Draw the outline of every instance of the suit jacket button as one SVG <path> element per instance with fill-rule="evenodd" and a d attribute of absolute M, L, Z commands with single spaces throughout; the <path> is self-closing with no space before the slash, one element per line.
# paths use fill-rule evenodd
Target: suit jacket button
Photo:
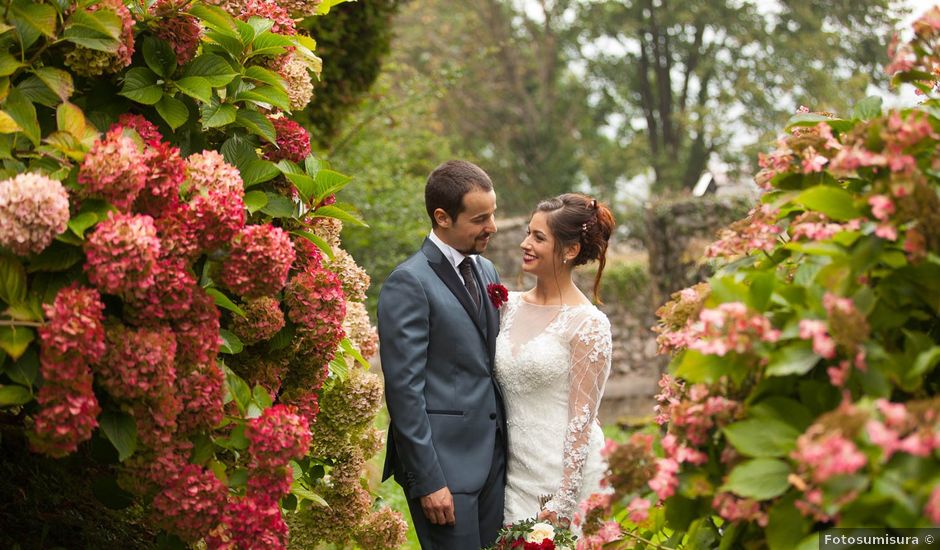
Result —
<path fill-rule="evenodd" d="M 497 417 L 496 413 L 490 413 L 489 417 L 491 420 L 495 420 Z"/>

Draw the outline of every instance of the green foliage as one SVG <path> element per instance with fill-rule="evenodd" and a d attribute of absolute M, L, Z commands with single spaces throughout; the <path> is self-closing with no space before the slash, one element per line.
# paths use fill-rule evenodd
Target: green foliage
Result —
<path fill-rule="evenodd" d="M 313 101 L 300 116 L 313 130 L 313 138 L 320 147 L 329 149 L 339 135 L 344 122 L 359 105 L 380 74 L 384 58 L 388 55 L 393 28 L 391 20 L 401 6 L 403 0 L 376 0 L 346 3 L 330 11 L 330 17 L 308 19 L 303 24 L 317 40 L 317 50 L 328 62 L 323 68 Z"/>

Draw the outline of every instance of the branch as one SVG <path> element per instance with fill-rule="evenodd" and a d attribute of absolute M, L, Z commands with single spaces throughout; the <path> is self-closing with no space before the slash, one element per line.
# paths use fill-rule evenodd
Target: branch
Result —
<path fill-rule="evenodd" d="M 0 319 L 0 326 L 5 327 L 41 327 L 45 325 L 42 323 L 31 321 L 24 321 L 12 319 Z"/>

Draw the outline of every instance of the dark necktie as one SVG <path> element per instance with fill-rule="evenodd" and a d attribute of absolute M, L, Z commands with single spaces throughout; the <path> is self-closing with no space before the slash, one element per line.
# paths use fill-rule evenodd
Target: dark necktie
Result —
<path fill-rule="evenodd" d="M 479 309 L 481 300 L 475 279 L 472 272 L 471 259 L 467 256 L 458 266 L 461 275 L 464 281 L 464 284 L 474 303 L 477 309 Z"/>

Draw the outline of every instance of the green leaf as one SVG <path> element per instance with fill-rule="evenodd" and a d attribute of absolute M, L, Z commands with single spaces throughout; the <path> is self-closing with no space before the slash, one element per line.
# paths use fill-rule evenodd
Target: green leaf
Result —
<path fill-rule="evenodd" d="M 740 464 L 735 467 L 728 476 L 727 482 L 720 489 L 732 492 L 739 496 L 759 500 L 767 500 L 778 496 L 787 491 L 789 484 L 787 478 L 790 473 L 790 469 L 787 463 L 773 458 L 756 458 Z"/>
<path fill-rule="evenodd" d="M 733 446 L 743 455 L 753 457 L 779 457 L 784 456 L 795 448 L 795 443 L 801 432 L 781 420 L 766 418 L 744 420 L 724 427 L 723 432 Z"/>
<path fill-rule="evenodd" d="M 796 549 L 801 539 L 809 532 L 811 524 L 794 506 L 795 497 L 788 496 L 773 505 L 769 511 L 769 520 L 765 532 L 770 550 L 791 550 Z"/>
<path fill-rule="evenodd" d="M 299 499 L 313 502 L 319 506 L 330 508 L 328 502 L 319 495 L 311 490 L 304 487 L 298 482 L 294 482 L 291 487 L 290 492 L 296 496 Z"/>
<path fill-rule="evenodd" d="M 195 76 L 188 76 L 176 81 L 175 84 L 182 92 L 204 103 L 209 103 L 212 99 L 212 86 L 206 78 Z"/>
<path fill-rule="evenodd" d="M 9 51 L 0 51 L 0 77 L 12 75 L 18 68 L 25 66 L 19 59 L 9 53 Z"/>
<path fill-rule="evenodd" d="M 287 83 L 275 72 L 256 65 L 247 67 L 244 74 L 245 78 L 270 85 L 280 89 L 286 89 Z"/>
<path fill-rule="evenodd" d="M 16 0 L 10 7 L 10 11 L 7 18 L 16 28 L 22 42 L 24 50 L 28 48 L 38 39 L 41 34 L 51 38 L 55 36 L 57 14 L 55 8 L 49 5 L 36 3 L 29 0 Z"/>
<path fill-rule="evenodd" d="M 155 106 L 157 111 L 173 130 L 184 124 L 189 118 L 189 110 L 183 102 L 172 97 L 164 95 Z"/>
<path fill-rule="evenodd" d="M 129 70 L 124 77 L 124 82 L 121 90 L 119 94 L 139 103 L 147 105 L 155 105 L 164 97 L 163 84 L 158 84 L 159 76 L 149 69 L 141 67 L 137 67 Z"/>
<path fill-rule="evenodd" d="M 253 57 L 262 55 L 269 56 L 275 56 L 284 53 L 288 47 L 294 46 L 294 42 L 286 36 L 270 32 L 266 32 L 257 36 L 252 43 L 252 50 L 249 57 Z"/>
<path fill-rule="evenodd" d="M 240 339 L 233 333 L 225 329 L 220 329 L 220 336 L 222 340 L 220 351 L 227 354 L 237 354 L 244 350 L 244 346 Z"/>
<path fill-rule="evenodd" d="M 275 193 L 267 192 L 268 203 L 260 209 L 262 212 L 274 218 L 293 218 L 296 207 L 295 203 L 291 199 Z"/>
<path fill-rule="evenodd" d="M 34 146 L 38 146 L 41 138 L 40 128 L 35 107 L 18 89 L 12 89 L 9 94 L 6 101 L 6 112 L 16 123 L 22 129 L 22 133 L 32 142 Z"/>
<path fill-rule="evenodd" d="M 317 188 L 314 178 L 301 173 L 284 173 L 285 177 L 293 184 L 305 202 L 310 202 L 311 198 L 312 197 L 316 196 Z"/>
<path fill-rule="evenodd" d="M 878 96 L 869 96 L 854 105 L 853 118 L 857 120 L 871 120 L 880 116 L 881 116 L 882 106 L 882 98 Z"/>
<path fill-rule="evenodd" d="M 0 298 L 9 305 L 16 305 L 22 303 L 26 297 L 27 285 L 26 272 L 21 262 L 12 256 L 0 256 Z"/>
<path fill-rule="evenodd" d="M 905 374 L 905 378 L 910 378 L 915 379 L 924 377 L 934 369 L 940 360 L 940 346 L 935 346 L 927 350 L 919 353 L 910 370 Z"/>
<path fill-rule="evenodd" d="M 270 408 L 273 404 L 271 397 L 267 390 L 263 386 L 257 385 L 252 389 L 253 401 L 262 409 Z"/>
<path fill-rule="evenodd" d="M 268 202 L 268 198 L 264 191 L 251 191 L 245 194 L 244 199 L 244 203 L 249 213 L 252 214 L 262 209 Z"/>
<path fill-rule="evenodd" d="M 251 390 L 245 381 L 233 371 L 225 366 L 226 380 L 226 386 L 231 397 L 234 399 L 240 410 L 244 411 L 251 400 Z"/>
<path fill-rule="evenodd" d="M 854 196 L 849 192 L 837 187 L 821 185 L 806 190 L 796 197 L 793 202 L 823 213 L 833 220 L 840 221 L 847 221 L 861 216 L 861 212 L 853 206 Z"/>
<path fill-rule="evenodd" d="M 0 348 L 8 354 L 14 361 L 24 354 L 30 344 L 35 338 L 35 332 L 30 328 L 19 326 L 4 326 L 0 328 Z"/>
<path fill-rule="evenodd" d="M 335 257 L 332 248 L 326 240 L 311 232 L 297 230 L 299 231 L 291 231 L 292 234 L 300 236 L 308 240 L 313 243 L 331 260 Z"/>
<path fill-rule="evenodd" d="M 120 38 L 122 30 L 122 19 L 112 10 L 103 9 L 91 12 L 86 8 L 77 10 L 67 19 L 63 39 L 90 49 L 111 53 L 115 53 L 121 45 Z"/>
<path fill-rule="evenodd" d="M 229 104 L 219 104 L 218 106 L 210 108 L 203 113 L 203 125 L 209 128 L 221 127 L 229 124 L 235 121 L 236 117 L 236 108 Z"/>
<path fill-rule="evenodd" d="M 77 215 L 69 220 L 68 225 L 69 229 L 76 235 L 81 238 L 84 238 L 85 231 L 94 225 L 99 221 L 99 216 L 93 212 L 85 212 Z"/>
<path fill-rule="evenodd" d="M 35 104 L 42 105 L 50 108 L 54 108 L 61 103 L 60 97 L 50 89 L 44 82 L 34 75 L 30 75 L 17 84 L 16 89 L 29 101 Z"/>
<path fill-rule="evenodd" d="M 231 36 L 237 36 L 235 33 L 235 20 L 226 12 L 222 9 L 216 6 L 203 3 L 195 3 L 189 8 L 189 13 L 202 21 L 210 29 L 223 33 L 231 33 Z"/>
<path fill-rule="evenodd" d="M 32 393 L 28 388 L 18 385 L 0 385 L 0 407 L 16 405 L 22 405 L 32 400 Z"/>
<path fill-rule="evenodd" d="M 239 20 L 235 20 L 236 29 L 238 33 L 241 44 L 245 47 L 249 46 L 255 38 L 256 34 L 253 27 L 246 22 Z"/>
<path fill-rule="evenodd" d="M 252 89 L 239 92 L 235 97 L 235 101 L 246 101 L 263 106 L 273 105 L 284 111 L 290 111 L 290 101 L 286 92 L 280 89 L 269 86 L 258 86 Z"/>
<path fill-rule="evenodd" d="M 323 0 L 317 7 L 316 15 L 325 15 L 330 12 L 331 8 L 342 3 L 356 0 Z"/>
<path fill-rule="evenodd" d="M 369 227 L 366 223 L 358 217 L 349 212 L 337 204 L 325 206 L 317 208 L 314 213 L 314 217 L 328 217 L 338 219 L 344 222 L 351 223 L 354 225 L 362 227 Z"/>
<path fill-rule="evenodd" d="M 34 385 L 38 377 L 39 371 L 39 362 L 38 353 L 35 347 L 27 350 L 20 358 L 15 361 L 4 362 L 4 373 L 14 382 L 23 386 L 30 387 Z"/>
<path fill-rule="evenodd" d="M 273 27 L 274 23 L 273 19 L 258 17 L 260 16 L 251 16 L 247 22 L 254 31 L 254 35 L 256 36 L 268 31 Z"/>
<path fill-rule="evenodd" d="M 241 174 L 245 187 L 249 187 L 273 179 L 278 176 L 280 172 L 274 163 L 266 160 L 254 159 L 247 163 L 247 165 L 241 170 Z"/>
<path fill-rule="evenodd" d="M 4 111 L 0 111 L 0 134 L 9 134 L 22 131 L 22 129 L 9 114 Z"/>
<path fill-rule="evenodd" d="M 217 289 L 213 288 L 207 288 L 206 293 L 213 297 L 215 304 L 220 307 L 236 313 L 242 317 L 246 317 L 244 310 L 237 305 L 226 295 Z"/>
<path fill-rule="evenodd" d="M 57 128 L 61 131 L 67 132 L 79 140 L 83 138 L 86 132 L 87 124 L 83 111 L 74 104 L 67 102 L 63 102 L 57 108 L 56 112 Z"/>
<path fill-rule="evenodd" d="M 329 368 L 331 375 L 341 380 L 345 380 L 348 376 L 349 369 L 348 365 L 343 357 L 335 357 L 329 364 Z"/>
<path fill-rule="evenodd" d="M 753 418 L 769 418 L 784 421 L 802 433 L 812 422 L 814 418 L 809 411 L 804 405 L 793 399 L 777 395 L 773 395 L 750 407 L 749 412 Z"/>
<path fill-rule="evenodd" d="M 352 343 L 348 338 L 344 338 L 340 343 L 340 346 L 343 352 L 355 359 L 364 369 L 369 369 L 371 365 L 368 362 L 361 354 L 359 350 L 354 347 Z"/>
<path fill-rule="evenodd" d="M 773 351 L 770 356 L 768 365 L 766 369 L 766 375 L 772 376 L 802 375 L 810 371 L 818 362 L 820 358 L 812 349 L 811 343 L 807 341 L 799 341 Z"/>
<path fill-rule="evenodd" d="M 190 63 L 186 65 L 183 74 L 184 77 L 203 77 L 214 88 L 223 87 L 233 80 L 238 75 L 225 59 L 215 54 L 203 54 L 193 59 Z"/>
<path fill-rule="evenodd" d="M 31 259 L 28 268 L 28 273 L 45 272 L 59 272 L 64 271 L 70 268 L 80 261 L 84 259 L 84 254 L 80 248 L 68 245 L 59 241 L 54 241 L 51 245 L 44 250 L 41 254 Z"/>
<path fill-rule="evenodd" d="M 251 132 L 261 137 L 271 143 L 276 143 L 276 133 L 272 122 L 264 115 L 258 112 L 245 109 L 240 109 L 236 116 L 236 123 L 246 128 Z"/>
<path fill-rule="evenodd" d="M 74 84 L 71 74 L 63 70 L 52 67 L 43 67 L 33 72 L 61 101 L 67 101 L 74 91 Z"/>
<path fill-rule="evenodd" d="M 761 312 L 766 310 L 773 292 L 776 280 L 775 273 L 771 271 L 766 272 L 760 272 L 749 276 L 750 285 L 749 289 L 748 298 L 749 305 L 754 309 Z"/>
<path fill-rule="evenodd" d="M 118 452 L 121 463 L 135 453 L 137 442 L 137 434 L 135 422 L 133 417 L 123 412 L 110 410 L 102 412 L 99 418 L 99 424 L 102 431 Z"/>
<path fill-rule="evenodd" d="M 142 48 L 144 59 L 148 67 L 155 73 L 161 77 L 165 78 L 169 78 L 177 68 L 177 60 L 176 55 L 172 47 L 166 42 L 151 36 L 146 36 L 143 42 Z"/>

